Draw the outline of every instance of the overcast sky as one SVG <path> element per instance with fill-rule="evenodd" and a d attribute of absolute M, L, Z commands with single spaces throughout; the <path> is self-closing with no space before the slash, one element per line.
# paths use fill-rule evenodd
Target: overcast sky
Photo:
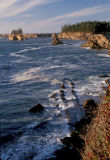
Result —
<path fill-rule="evenodd" d="M 24 33 L 37 33 L 41 32 L 44 33 L 49 32 L 47 33 L 54 32 L 60 32 L 61 28 L 62 25 L 67 24 L 71 24 L 83 21 L 92 20 L 110 21 L 110 0 L 0 0 L 0 33 L 10 33 L 12 29 L 16 29 L 19 27 L 23 28 Z"/>

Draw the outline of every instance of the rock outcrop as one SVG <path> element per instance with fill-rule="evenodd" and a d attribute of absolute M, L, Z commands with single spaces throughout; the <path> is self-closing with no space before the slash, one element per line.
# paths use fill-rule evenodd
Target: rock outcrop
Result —
<path fill-rule="evenodd" d="M 39 37 L 38 34 L 34 33 L 32 34 L 24 34 L 22 35 L 26 38 L 38 38 Z"/>
<path fill-rule="evenodd" d="M 21 34 L 9 34 L 9 40 L 17 40 L 22 41 L 20 40 L 25 40 L 25 37 Z"/>
<path fill-rule="evenodd" d="M 80 46 L 85 47 L 89 47 L 93 49 L 103 49 L 101 48 L 105 49 L 109 49 L 110 47 L 110 43 L 106 38 L 104 35 L 100 34 L 96 34 L 92 35 L 88 37 L 88 41 Z"/>
<path fill-rule="evenodd" d="M 62 43 L 61 39 L 60 41 L 57 34 L 52 34 L 53 42 L 52 40 L 52 45 L 55 45 L 62 44 Z"/>
<path fill-rule="evenodd" d="M 79 39 L 84 40 L 89 39 L 87 38 L 93 34 L 91 33 L 77 32 L 71 33 L 73 32 L 63 32 L 59 34 L 58 37 L 60 39 Z"/>

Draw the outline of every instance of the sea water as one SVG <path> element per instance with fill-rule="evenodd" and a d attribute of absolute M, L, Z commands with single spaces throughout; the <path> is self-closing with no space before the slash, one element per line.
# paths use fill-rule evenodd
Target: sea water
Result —
<path fill-rule="evenodd" d="M 105 75 L 110 76 L 110 56 L 107 55 L 107 50 L 92 50 L 88 48 L 81 48 L 80 45 L 85 42 L 78 40 L 63 40 L 63 44 L 61 45 L 52 46 L 51 44 L 52 38 L 42 38 L 28 39 L 25 41 L 10 41 L 6 38 L 1 38 L 0 41 L 0 115 L 1 119 L 0 134 L 3 143 L 1 143 L 1 159 L 4 160 L 45 160 L 52 156 L 54 152 L 62 147 L 60 139 L 70 135 L 70 131 L 74 129 L 74 124 L 81 119 L 84 115 L 84 110 L 82 106 L 84 101 L 89 98 L 93 98 L 98 104 L 100 100 L 100 96 L 105 92 L 102 90 L 102 86 L 106 87 L 105 80 L 107 78 L 101 78 L 98 76 Z M 30 113 L 29 110 L 31 107 L 39 103 L 43 105 L 45 109 L 39 113 Z M 62 89 L 64 93 L 64 100 L 60 95 Z M 50 96 L 54 94 L 56 95 L 55 100 Z M 61 84 L 64 84 L 65 88 L 61 89 Z M 74 94 L 73 94 L 72 82 L 74 85 Z"/>

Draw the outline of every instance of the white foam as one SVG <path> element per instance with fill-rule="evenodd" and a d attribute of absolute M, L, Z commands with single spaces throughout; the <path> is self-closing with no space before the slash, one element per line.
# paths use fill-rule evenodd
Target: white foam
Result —
<path fill-rule="evenodd" d="M 50 84 L 53 85 L 61 83 L 61 80 L 56 79 L 52 79 L 54 80 L 51 80 Z"/>
<path fill-rule="evenodd" d="M 109 56 L 106 52 L 106 54 L 98 54 L 98 56 L 110 58 L 110 54 Z"/>

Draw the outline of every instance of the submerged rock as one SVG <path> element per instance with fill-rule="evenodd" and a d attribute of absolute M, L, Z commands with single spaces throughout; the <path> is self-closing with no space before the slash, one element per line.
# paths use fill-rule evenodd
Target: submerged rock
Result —
<path fill-rule="evenodd" d="M 29 112 L 31 112 L 35 113 L 43 110 L 45 108 L 40 104 L 38 104 L 29 109 Z"/>
<path fill-rule="evenodd" d="M 52 45 L 55 45 L 62 44 L 62 43 L 61 39 L 60 41 L 57 34 L 53 34 L 52 37 L 53 38 Z"/>

